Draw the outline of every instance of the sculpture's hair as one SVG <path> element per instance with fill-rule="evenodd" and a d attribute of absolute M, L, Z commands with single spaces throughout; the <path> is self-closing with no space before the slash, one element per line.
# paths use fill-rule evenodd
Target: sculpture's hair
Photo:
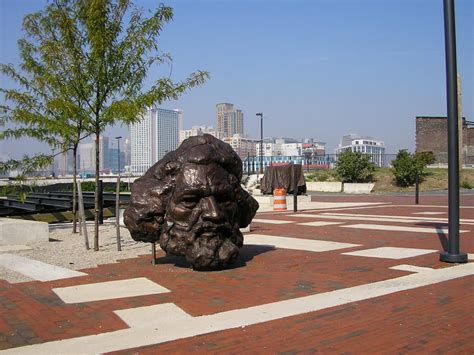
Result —
<path fill-rule="evenodd" d="M 133 185 L 130 203 L 124 214 L 124 220 L 134 240 L 149 242 L 155 242 L 159 240 L 168 202 L 175 186 L 176 178 L 185 163 L 192 163 L 202 165 L 217 164 L 224 168 L 231 176 L 229 183 L 233 185 L 235 194 L 239 208 L 239 226 L 244 227 L 248 225 L 253 217 L 258 206 L 255 201 L 240 185 L 242 174 L 242 162 L 230 145 L 210 135 L 207 134 L 188 138 L 174 151 L 167 154 L 147 171 L 144 176 L 136 180 Z"/>

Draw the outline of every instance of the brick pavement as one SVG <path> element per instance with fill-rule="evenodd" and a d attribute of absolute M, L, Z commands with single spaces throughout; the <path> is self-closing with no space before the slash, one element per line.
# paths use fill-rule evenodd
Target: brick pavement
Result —
<path fill-rule="evenodd" d="M 0 301 L 2 309 L 0 320 L 0 349 L 5 349 L 126 329 L 128 325 L 112 311 L 172 302 L 193 317 L 244 308 L 367 284 L 411 274 L 412 273 L 388 268 L 403 264 L 439 269 L 453 266 L 438 261 L 439 252 L 398 260 L 343 255 L 344 252 L 381 247 L 397 247 L 441 250 L 446 238 L 442 233 L 424 233 L 343 228 L 340 226 L 366 222 L 362 220 L 323 219 L 343 224 L 318 227 L 303 226 L 298 224 L 318 220 L 318 214 L 333 212 L 343 214 L 410 216 L 428 218 L 447 218 L 447 212 L 446 203 L 446 197 L 422 197 L 422 203 L 431 207 L 413 206 L 413 198 L 388 196 L 359 196 L 339 197 L 313 196 L 320 201 L 359 201 L 392 203 L 382 207 L 373 208 L 316 210 L 304 213 L 314 214 L 315 218 L 299 218 L 290 213 L 258 213 L 258 219 L 281 219 L 295 222 L 287 224 L 256 223 L 252 225 L 252 234 L 258 234 L 358 244 L 359 247 L 318 253 L 253 245 L 247 245 L 242 248 L 238 262 L 232 269 L 216 272 L 193 272 L 178 258 L 166 257 L 160 252 L 159 265 L 151 266 L 149 255 L 84 270 L 89 276 L 46 282 L 30 282 L 11 284 L 0 280 Z M 337 352 L 356 353 L 403 353 L 407 352 L 474 353 L 474 298 L 474 276 L 467 276 L 462 278 L 316 311 L 234 329 L 230 329 L 155 345 L 125 350 L 120 353 L 194 352 L 257 353 Z M 145 277 L 169 289 L 170 293 L 141 296 L 76 304 L 66 304 L 53 292 L 52 288 L 127 279 Z M 474 253 L 474 224 L 461 224 L 461 228 L 470 231 L 461 235 L 461 251 Z M 367 223 L 392 226 L 429 227 L 446 226 L 446 223 L 419 222 L 409 223 L 372 221 Z M 474 208 L 461 209 L 461 218 L 474 220 Z M 474 206 L 474 197 L 462 197 L 463 206 Z M 412 213 L 422 211 L 443 212 L 443 214 L 426 216 Z"/>

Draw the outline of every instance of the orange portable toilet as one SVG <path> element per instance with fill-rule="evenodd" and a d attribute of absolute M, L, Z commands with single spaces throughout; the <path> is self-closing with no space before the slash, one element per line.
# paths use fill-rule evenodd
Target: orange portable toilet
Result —
<path fill-rule="evenodd" d="M 273 190 L 274 203 L 274 207 L 273 210 L 276 211 L 285 211 L 287 210 L 286 197 L 286 190 L 283 188 L 277 188 Z"/>

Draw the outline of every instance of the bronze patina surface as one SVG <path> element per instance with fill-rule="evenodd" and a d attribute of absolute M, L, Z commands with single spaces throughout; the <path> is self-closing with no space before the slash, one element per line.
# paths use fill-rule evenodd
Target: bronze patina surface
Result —
<path fill-rule="evenodd" d="M 194 269 L 219 269 L 227 267 L 238 255 L 239 249 L 243 244 L 243 236 L 239 229 L 249 225 L 258 208 L 258 202 L 241 187 L 242 163 L 239 157 L 229 145 L 208 134 L 189 138 L 182 143 L 178 149 L 167 154 L 147 171 L 144 176 L 136 180 L 133 185 L 130 203 L 124 214 L 124 221 L 135 241 L 158 242 L 163 250 L 169 254 L 184 256 Z"/>

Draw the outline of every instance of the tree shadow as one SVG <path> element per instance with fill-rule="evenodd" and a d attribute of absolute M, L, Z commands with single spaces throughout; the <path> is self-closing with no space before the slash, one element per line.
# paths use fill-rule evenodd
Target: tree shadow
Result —
<path fill-rule="evenodd" d="M 448 223 L 440 223 L 426 222 L 422 222 L 420 223 L 416 223 L 415 225 L 419 226 L 430 227 L 434 227 L 436 230 L 437 235 L 440 243 L 443 249 L 443 251 L 447 251 L 448 249 L 448 237 L 443 228 L 449 227 Z"/>
<path fill-rule="evenodd" d="M 227 267 L 223 269 L 213 270 L 195 270 L 197 271 L 210 272 L 230 270 L 240 268 L 246 266 L 248 262 L 252 260 L 254 257 L 267 252 L 275 250 L 275 247 L 270 245 L 251 245 L 245 245 L 239 250 L 239 254 L 236 260 L 232 264 Z M 164 256 L 156 259 L 156 264 L 172 264 L 177 267 L 182 268 L 192 268 L 191 264 L 182 256 L 177 256 L 169 254 Z"/>

